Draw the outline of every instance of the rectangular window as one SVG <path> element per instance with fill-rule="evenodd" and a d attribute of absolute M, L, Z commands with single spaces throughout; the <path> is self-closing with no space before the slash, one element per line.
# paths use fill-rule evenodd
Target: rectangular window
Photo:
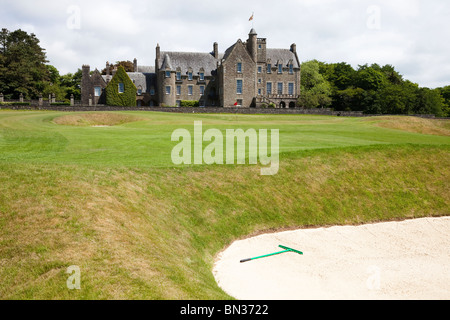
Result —
<path fill-rule="evenodd" d="M 204 81 L 204 73 L 202 72 L 200 73 L 199 74 L 199 79 L 200 81 Z"/>
<path fill-rule="evenodd" d="M 278 73 L 280 73 L 281 75 L 282 71 L 282 67 L 283 67 L 281 63 L 279 64 L 278 65 Z"/>
<path fill-rule="evenodd" d="M 288 94 L 290 95 L 294 95 L 294 83 L 288 83 Z"/>
<path fill-rule="evenodd" d="M 289 66 L 289 73 L 292 74 L 293 74 L 293 66 L 292 62 Z"/>
<path fill-rule="evenodd" d="M 282 82 L 278 82 L 277 87 L 277 93 L 280 95 L 284 94 L 283 93 L 283 84 Z"/>
<path fill-rule="evenodd" d="M 261 84 L 262 83 L 262 79 L 260 77 L 258 80 L 258 84 Z"/>
<path fill-rule="evenodd" d="M 119 83 L 118 86 L 118 92 L 120 93 L 124 93 L 124 84 L 123 83 Z"/>
<path fill-rule="evenodd" d="M 179 80 L 177 81 L 181 80 L 181 72 L 177 71 L 179 72 L 176 72 L 176 80 Z"/>
<path fill-rule="evenodd" d="M 94 93 L 95 97 L 97 97 L 101 96 L 101 91 L 102 91 L 101 87 L 97 86 L 95 87 L 94 88 Z"/>
<path fill-rule="evenodd" d="M 170 86 L 166 86 L 165 89 L 165 91 L 166 95 L 170 95 L 171 93 L 171 87 Z"/>
<path fill-rule="evenodd" d="M 238 73 L 242 73 L 242 64 L 243 63 L 239 62 L 237 64 L 237 71 Z"/>
<path fill-rule="evenodd" d="M 189 86 L 188 87 L 188 95 L 193 95 L 193 86 L 191 85 Z"/>
<path fill-rule="evenodd" d="M 177 95 L 181 95 L 181 86 L 177 86 L 176 89 L 176 93 Z"/>
<path fill-rule="evenodd" d="M 165 73 L 165 77 L 168 78 L 170 78 L 171 74 L 171 72 L 170 71 L 166 71 Z"/>
<path fill-rule="evenodd" d="M 181 100 L 176 100 L 176 106 L 179 107 L 180 107 L 181 104 Z"/>
<path fill-rule="evenodd" d="M 240 107 L 243 105 L 243 100 L 241 99 L 237 99 L 237 106 Z"/>
<path fill-rule="evenodd" d="M 192 72 L 188 72 L 188 80 L 193 80 L 193 73 Z"/>
<path fill-rule="evenodd" d="M 267 67 L 267 73 L 271 73 L 271 64 L 268 64 Z"/>
<path fill-rule="evenodd" d="M 267 93 L 268 94 L 272 94 L 272 84 L 273 83 L 269 82 L 267 84 L 267 91 L 266 89 Z"/>
<path fill-rule="evenodd" d="M 237 88 L 236 93 L 238 94 L 242 94 L 243 82 L 243 80 L 239 79 L 237 81 Z"/>
<path fill-rule="evenodd" d="M 262 93 L 262 89 L 258 89 L 258 95 L 261 95 Z"/>
<path fill-rule="evenodd" d="M 204 95 L 205 90 L 205 86 L 200 86 L 200 95 Z"/>
<path fill-rule="evenodd" d="M 155 95 L 155 89 L 152 87 L 150 90 L 150 95 Z"/>
<path fill-rule="evenodd" d="M 262 71 L 262 67 L 260 66 L 258 66 L 258 73 L 261 73 Z"/>

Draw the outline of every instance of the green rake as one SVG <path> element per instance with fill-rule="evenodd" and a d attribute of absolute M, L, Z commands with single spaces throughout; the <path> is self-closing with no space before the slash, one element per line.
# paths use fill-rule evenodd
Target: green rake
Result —
<path fill-rule="evenodd" d="M 240 263 L 242 263 L 254 260 L 263 258 L 280 254 L 288 252 L 293 252 L 303 255 L 303 252 L 290 248 L 285 246 L 279 245 L 279 247 L 285 249 L 282 251 L 273 253 L 256 257 L 240 260 Z"/>

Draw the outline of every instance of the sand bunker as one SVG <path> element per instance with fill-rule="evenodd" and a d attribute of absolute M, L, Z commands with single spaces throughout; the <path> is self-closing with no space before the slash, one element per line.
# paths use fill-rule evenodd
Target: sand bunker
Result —
<path fill-rule="evenodd" d="M 219 286 L 230 295 L 241 300 L 313 300 L 317 299 L 332 300 L 336 299 L 353 300 L 399 299 L 403 300 L 416 299 L 450 299 L 450 217 L 407 220 L 400 222 L 389 222 L 358 226 L 349 226 L 299 230 L 263 235 L 235 242 L 218 256 L 213 272 Z M 283 245 L 302 251 L 303 255 L 290 252 L 240 264 L 241 259 L 250 258 L 282 250 L 277 245 Z"/>

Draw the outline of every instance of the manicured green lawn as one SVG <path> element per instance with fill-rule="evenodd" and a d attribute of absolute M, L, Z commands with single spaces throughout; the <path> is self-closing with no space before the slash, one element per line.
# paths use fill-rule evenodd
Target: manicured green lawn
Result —
<path fill-rule="evenodd" d="M 216 284 L 211 271 L 215 255 L 234 240 L 256 233 L 284 228 L 362 223 L 418 217 L 449 215 L 450 196 L 450 136 L 432 135 L 377 126 L 383 118 L 346 118 L 319 116 L 210 115 L 139 112 L 114 112 L 139 118 L 139 121 L 108 127 L 56 125 L 55 119 L 72 113 L 0 111 L 0 272 L 0 299 L 230 299 Z M 170 141 L 173 130 L 183 128 L 193 131 L 193 122 L 202 120 L 204 129 L 280 129 L 280 169 L 276 176 L 260 176 L 260 165 L 224 165 L 174 166 L 169 155 L 176 142 Z M 69 290 L 66 285 L 67 267 L 78 265 L 81 271 L 81 290 Z M 424 126 L 438 126 L 444 134 L 449 128 L 448 122 L 423 122 Z M 396 122 L 406 123 L 410 118 L 402 118 Z"/>

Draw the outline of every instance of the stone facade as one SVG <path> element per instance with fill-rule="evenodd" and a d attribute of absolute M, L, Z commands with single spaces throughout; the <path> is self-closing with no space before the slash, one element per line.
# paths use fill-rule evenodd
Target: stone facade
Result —
<path fill-rule="evenodd" d="M 215 107 L 242 107 L 246 108 L 273 105 L 279 108 L 292 108 L 297 106 L 297 101 L 300 95 L 300 63 L 298 58 L 295 43 L 288 49 L 275 49 L 267 48 L 267 39 L 258 37 L 254 29 L 252 28 L 245 43 L 240 39 L 223 53 L 219 53 L 218 43 L 213 44 L 212 52 L 185 52 L 161 51 L 159 43 L 156 48 L 155 67 L 140 66 L 134 58 L 134 72 L 127 73 L 138 89 L 137 98 L 137 106 L 180 106 L 185 101 L 198 101 L 200 106 Z M 107 99 L 98 93 L 104 89 L 115 72 L 110 73 L 110 67 L 107 62 L 106 75 L 101 76 L 97 70 L 89 76 L 89 66 L 83 66 L 82 94 L 82 103 L 87 105 L 90 100 L 92 104 L 100 104 Z"/>

